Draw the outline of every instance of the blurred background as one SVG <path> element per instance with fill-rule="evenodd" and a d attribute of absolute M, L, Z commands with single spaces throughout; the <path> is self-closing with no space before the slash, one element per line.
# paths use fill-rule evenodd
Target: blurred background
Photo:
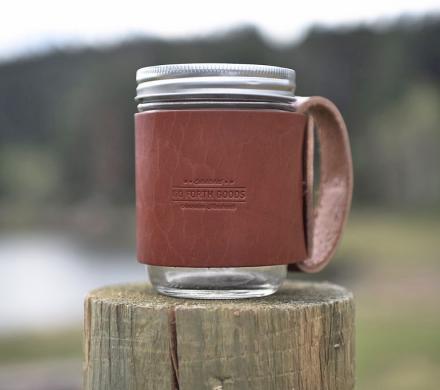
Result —
<path fill-rule="evenodd" d="M 86 292 L 107 283 L 145 280 L 144 268 L 136 263 L 134 236 L 133 122 L 136 69 L 148 65 L 191 62 L 222 62 L 272 64 L 297 70 L 297 95 L 323 95 L 333 100 L 343 112 L 350 131 L 355 169 L 355 189 L 353 211 L 337 257 L 322 274 L 300 276 L 310 280 L 331 280 L 353 289 L 357 303 L 357 389 L 439 389 L 440 377 L 440 62 L 440 5 L 438 1 L 408 1 L 349 3 L 344 1 L 299 3 L 278 1 L 257 5 L 253 2 L 169 2 L 150 4 L 127 0 L 119 7 L 111 7 L 109 3 L 77 1 L 71 4 L 42 0 L 38 2 L 6 2 L 1 9 L 0 38 L 0 390 L 31 389 L 72 390 L 81 388 L 82 330 L 82 304 Z"/>

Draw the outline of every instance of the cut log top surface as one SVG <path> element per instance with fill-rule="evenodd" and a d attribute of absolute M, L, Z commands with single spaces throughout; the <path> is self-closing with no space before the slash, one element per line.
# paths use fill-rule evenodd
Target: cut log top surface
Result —
<path fill-rule="evenodd" d="M 296 309 L 301 306 L 320 305 L 326 303 L 341 302 L 347 300 L 352 300 L 352 294 L 346 289 L 340 286 L 326 282 L 322 283 L 299 282 L 287 281 L 279 291 L 275 294 L 264 298 L 225 300 L 203 300 L 174 298 L 161 295 L 155 292 L 150 285 L 141 283 L 135 284 L 116 285 L 104 287 L 91 291 L 88 295 L 86 299 L 106 302 L 116 304 L 124 304 L 132 306 L 157 307 L 162 306 L 172 308 L 189 308 L 194 307 L 238 309 L 255 309 L 270 306 L 280 306 L 289 305 L 289 309 Z"/>
<path fill-rule="evenodd" d="M 342 287 L 327 283 L 289 282 L 276 294 L 266 298 L 235 300 L 193 300 L 172 298 L 158 295 L 147 284 L 135 284 L 104 287 L 90 292 L 85 303 L 85 344 L 84 389 L 213 389 L 291 390 L 314 389 L 352 389 L 354 385 L 354 309 L 352 294 Z"/>

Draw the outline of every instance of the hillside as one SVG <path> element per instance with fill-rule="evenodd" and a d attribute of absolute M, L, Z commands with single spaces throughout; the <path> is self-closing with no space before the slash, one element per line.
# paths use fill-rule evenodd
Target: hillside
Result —
<path fill-rule="evenodd" d="M 48 203 L 77 203 L 95 197 L 111 202 L 124 204 L 133 200 L 133 119 L 136 69 L 146 65 L 186 62 L 229 62 L 269 64 L 290 67 L 297 71 L 298 95 L 324 95 L 335 101 L 345 115 L 350 130 L 356 173 L 355 203 L 405 207 L 435 205 L 440 199 L 440 176 L 437 172 L 440 162 L 440 43 L 440 18 L 432 17 L 424 20 L 399 21 L 385 28 L 377 29 L 358 27 L 337 30 L 311 29 L 301 42 L 285 46 L 272 46 L 254 28 L 245 28 L 225 34 L 190 40 L 172 41 L 144 38 L 101 48 L 61 50 L 0 64 L 0 127 L 1 133 L 0 156 L 0 196 L 3 202 L 30 202 L 36 205 Z"/>

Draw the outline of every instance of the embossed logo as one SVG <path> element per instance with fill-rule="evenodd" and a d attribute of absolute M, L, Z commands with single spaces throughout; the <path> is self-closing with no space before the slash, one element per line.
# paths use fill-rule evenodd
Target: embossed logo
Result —
<path fill-rule="evenodd" d="M 182 185 L 172 187 L 171 198 L 172 202 L 179 204 L 182 210 L 190 210 L 235 211 L 240 204 L 246 203 L 247 197 L 247 188 L 236 184 L 235 180 L 228 178 L 195 178 L 193 179 L 184 179 Z"/>

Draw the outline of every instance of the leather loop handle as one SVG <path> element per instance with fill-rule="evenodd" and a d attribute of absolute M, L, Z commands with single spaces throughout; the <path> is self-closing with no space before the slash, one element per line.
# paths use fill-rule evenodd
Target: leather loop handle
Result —
<path fill-rule="evenodd" d="M 300 263 L 295 264 L 302 272 L 316 272 L 322 269 L 329 261 L 335 252 L 350 209 L 353 185 L 353 173 L 351 153 L 347 128 L 340 112 L 332 102 L 322 97 L 311 97 L 309 98 L 299 98 L 295 104 L 297 112 L 311 116 L 312 120 L 317 125 L 320 148 L 320 179 L 317 204 L 313 211 L 312 220 L 307 221 L 309 235 L 308 240 L 308 258 Z"/>

